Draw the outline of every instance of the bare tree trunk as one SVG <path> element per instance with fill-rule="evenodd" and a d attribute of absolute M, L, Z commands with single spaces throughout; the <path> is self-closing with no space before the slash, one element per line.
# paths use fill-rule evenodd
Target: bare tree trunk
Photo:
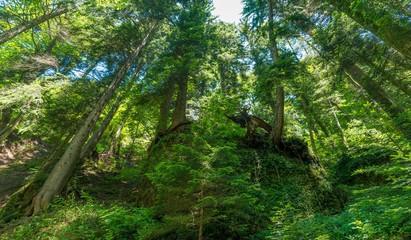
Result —
<path fill-rule="evenodd" d="M 144 64 L 140 64 L 140 65 L 136 70 L 133 76 L 127 86 L 125 91 L 122 96 L 119 96 L 116 100 L 109 112 L 105 117 L 103 121 L 100 125 L 99 127 L 93 134 L 86 144 L 82 149 L 82 151 L 80 155 L 80 159 L 83 159 L 89 157 L 94 149 L 95 149 L 97 145 L 114 116 L 118 110 L 124 97 L 124 96 L 129 95 L 128 94 L 132 88 L 135 82 L 135 79 L 138 75 Z"/>
<path fill-rule="evenodd" d="M 111 98 L 130 68 L 132 64 L 139 55 L 142 49 L 148 41 L 155 27 L 153 26 L 142 41 L 139 47 L 134 51 L 129 59 L 127 59 L 125 63 L 116 76 L 106 91 L 100 99 L 95 107 L 84 122 L 83 126 L 79 130 L 73 138 L 65 152 L 57 163 L 38 193 L 34 198 L 32 204 L 34 214 L 36 214 L 47 209 L 49 203 L 56 194 L 60 193 L 67 183 L 70 178 L 80 156 L 81 150 L 88 137 L 101 113 Z"/>
<path fill-rule="evenodd" d="M 280 144 L 282 140 L 284 124 L 284 89 L 282 86 L 277 88 L 276 99 L 275 113 L 274 120 L 274 126 L 270 135 L 273 142 L 276 145 Z"/>
<path fill-rule="evenodd" d="M 48 14 L 46 14 L 35 19 L 27 23 L 24 23 L 20 25 L 6 31 L 0 34 L 0 45 L 8 41 L 17 36 L 23 32 L 32 28 L 40 24 L 65 13 L 68 12 L 68 8 L 66 6 L 65 8 L 61 8 L 54 11 Z"/>
<path fill-rule="evenodd" d="M 200 207 L 199 219 L 200 217 L 199 221 L 198 236 L 198 240 L 203 240 L 203 235 L 204 229 L 203 231 L 204 225 L 204 207 L 202 204 Z M 200 200 L 204 198 L 204 185 L 202 182 L 201 187 L 200 196 Z"/>
<path fill-rule="evenodd" d="M 167 129 L 167 125 L 169 117 L 169 114 L 171 106 L 174 93 L 175 85 L 175 81 L 173 77 L 170 77 L 169 81 L 166 88 L 163 101 L 160 107 L 160 112 L 157 127 L 157 135 L 160 135 L 165 133 Z"/>
<path fill-rule="evenodd" d="M 89 157 L 96 146 L 100 140 L 115 114 L 118 110 L 121 104 L 120 98 L 119 97 L 112 107 L 110 111 L 105 117 L 103 121 L 100 125 L 98 129 L 94 132 L 92 136 L 82 149 L 81 153 L 79 158 L 82 159 Z"/>
<path fill-rule="evenodd" d="M 329 102 L 333 116 L 337 126 L 339 133 L 340 136 L 343 144 L 345 148 L 346 149 L 348 150 L 349 148 L 345 135 L 339 120 L 337 115 L 335 111 L 333 106 L 332 106 L 331 102 Z"/>
<path fill-rule="evenodd" d="M 4 142 L 7 138 L 13 131 L 18 125 L 22 119 L 23 117 L 23 113 L 20 113 L 13 121 L 13 122 L 5 127 L 0 133 L 0 144 Z"/>
<path fill-rule="evenodd" d="M 127 117 L 124 117 L 124 118 L 117 130 L 114 136 L 109 149 L 107 153 L 107 156 L 110 157 L 114 156 L 119 151 L 119 147 L 117 145 L 119 141 L 122 130 L 123 129 L 125 124 L 127 120 Z"/>
<path fill-rule="evenodd" d="M 284 94 L 284 88 L 281 82 L 279 82 L 276 92 L 276 98 L 274 118 L 274 125 L 270 134 L 270 137 L 275 145 L 277 145 L 281 143 L 283 135 L 284 121 L 284 101 L 285 103 Z M 274 30 L 274 18 L 273 14 L 274 10 L 274 4 L 273 0 L 268 0 L 269 4 L 269 30 L 268 28 L 269 36 L 269 47 L 271 52 L 271 56 L 274 63 L 278 62 L 279 56 L 279 52 L 276 38 Z"/>
<path fill-rule="evenodd" d="M 313 117 L 310 113 L 308 104 L 305 98 L 303 98 L 301 102 L 303 107 L 303 111 L 306 117 L 307 121 L 310 138 L 311 145 L 312 149 L 314 155 L 317 156 L 317 150 L 315 142 L 314 131 L 314 124 L 312 118 Z"/>
<path fill-rule="evenodd" d="M 182 124 L 187 122 L 186 113 L 187 98 L 188 82 L 188 75 L 184 74 L 180 80 L 179 78 L 178 85 L 178 93 L 173 117 L 172 122 L 170 129 L 173 129 Z"/>

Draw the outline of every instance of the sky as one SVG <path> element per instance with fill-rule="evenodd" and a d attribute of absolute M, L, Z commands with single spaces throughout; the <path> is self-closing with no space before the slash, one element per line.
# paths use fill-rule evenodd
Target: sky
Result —
<path fill-rule="evenodd" d="M 213 0 L 215 9 L 214 8 L 213 15 L 219 16 L 222 21 L 224 21 L 232 23 L 239 23 L 243 6 L 243 5 L 240 0 Z"/>

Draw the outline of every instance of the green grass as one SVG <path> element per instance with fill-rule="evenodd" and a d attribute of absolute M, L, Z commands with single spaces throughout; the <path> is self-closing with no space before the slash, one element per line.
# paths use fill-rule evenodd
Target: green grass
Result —
<path fill-rule="evenodd" d="M 40 216 L 35 216 L 31 218 L 23 224 L 0 234 L 0 238 L 5 240 L 26 239 L 122 239 L 139 239 L 146 229 L 147 229 L 156 223 L 150 216 L 150 210 L 118 205 L 105 205 L 88 201 L 82 203 L 71 201 L 64 201 L 56 199 L 48 212 Z"/>

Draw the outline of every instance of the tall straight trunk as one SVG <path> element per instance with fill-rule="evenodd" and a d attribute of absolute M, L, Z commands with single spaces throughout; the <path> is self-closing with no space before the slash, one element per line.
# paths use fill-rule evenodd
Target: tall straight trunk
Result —
<path fill-rule="evenodd" d="M 275 96 L 276 101 L 274 111 L 274 125 L 270 134 L 270 137 L 275 145 L 280 144 L 282 140 L 284 128 L 284 88 L 280 80 L 277 84 L 276 94 L 276 98 Z M 268 28 L 269 48 L 271 53 L 271 57 L 274 63 L 275 64 L 279 59 L 279 53 L 277 43 L 277 38 L 274 31 L 274 0 L 268 0 Z"/>
<path fill-rule="evenodd" d="M 274 9 L 274 0 L 268 0 L 269 2 L 269 16 L 268 23 L 269 43 L 269 47 L 272 59 L 274 62 L 278 61 L 279 55 L 279 49 L 278 51 L 276 36 L 274 30 L 274 15 L 273 17 Z"/>
<path fill-rule="evenodd" d="M 411 59 L 411 25 L 410 21 L 403 19 L 399 16 L 395 16 L 395 14 L 385 10 L 368 7 L 372 0 L 360 1 L 356 3 L 354 0 L 327 0 L 340 11 L 346 14 L 355 21 L 370 31 L 385 42 L 390 46 L 395 49 L 409 59 Z M 357 4 L 361 4 L 362 6 L 357 7 Z M 372 15 L 374 17 L 368 17 Z"/>
<path fill-rule="evenodd" d="M 132 64 L 139 55 L 142 49 L 148 41 L 155 27 L 153 26 L 149 31 L 136 50 L 130 56 L 117 74 L 113 81 L 109 86 L 106 92 L 102 96 L 95 107 L 84 122 L 82 126 L 71 141 L 67 149 L 56 164 L 53 170 L 50 174 L 38 193 L 34 198 L 32 204 L 34 214 L 36 214 L 46 209 L 47 209 L 49 203 L 56 194 L 60 193 L 67 183 L 70 178 L 80 156 L 81 150 L 88 137 L 101 113 L 111 98 L 130 68 Z"/>
<path fill-rule="evenodd" d="M 312 150 L 315 156 L 316 154 L 317 156 L 317 151 L 314 134 L 314 129 L 313 116 L 310 114 L 308 101 L 303 97 L 301 101 L 303 107 L 303 111 L 306 117 L 308 126 L 310 139 Z"/>
<path fill-rule="evenodd" d="M 0 34 L 0 45 L 8 41 L 17 36 L 23 32 L 37 26 L 38 25 L 51 19 L 61 15 L 67 12 L 68 12 L 68 8 L 64 7 L 56 10 L 52 12 L 41 16 L 26 23 L 24 23 L 8 30 Z"/>
<path fill-rule="evenodd" d="M 174 112 L 172 122 L 170 129 L 173 129 L 182 124 L 187 122 L 186 113 L 187 98 L 188 82 L 188 74 L 183 74 L 182 78 L 179 79 L 177 83 L 178 87 L 178 92 L 175 109 Z"/>
<path fill-rule="evenodd" d="M 282 86 L 277 88 L 276 97 L 275 113 L 274 120 L 274 126 L 272 130 L 271 137 L 274 144 L 277 145 L 281 143 L 283 134 L 284 120 L 284 93 L 284 89 Z"/>
<path fill-rule="evenodd" d="M 285 100 L 284 91 L 284 87 L 280 81 L 276 90 L 276 101 L 274 111 L 274 125 L 270 134 L 270 136 L 274 144 L 277 145 L 281 143 L 283 134 L 284 122 L 284 104 Z M 269 35 L 269 47 L 271 54 L 272 59 L 275 64 L 279 59 L 279 52 L 277 44 L 276 36 L 274 30 L 274 15 L 273 17 L 274 9 L 274 0 L 268 0 L 269 6 L 269 17 L 268 21 L 269 27 L 268 31 Z"/>
<path fill-rule="evenodd" d="M 339 134 L 341 138 L 344 148 L 348 150 L 349 148 L 344 132 L 337 115 L 336 111 L 335 111 L 333 106 L 332 105 L 330 101 L 329 104 L 330 105 L 334 120 L 335 120 L 336 125 L 338 129 Z"/>
<path fill-rule="evenodd" d="M 82 149 L 80 156 L 80 159 L 83 159 L 89 157 L 94 149 L 95 149 L 97 145 L 114 116 L 118 110 L 124 98 L 124 96 L 128 95 L 128 94 L 132 88 L 135 82 L 135 79 L 138 75 L 144 64 L 140 64 L 140 65 L 136 70 L 133 76 L 128 84 L 124 93 L 116 99 L 116 101 L 111 108 L 108 114 L 107 114 L 102 122 L 98 128 L 93 134 L 91 138 L 90 138 Z"/>
<path fill-rule="evenodd" d="M 167 128 L 168 118 L 169 120 L 169 114 L 171 106 L 174 93 L 175 85 L 175 81 L 173 77 L 170 77 L 169 81 L 166 88 L 162 104 L 161 103 L 157 127 L 157 134 L 160 135 L 166 132 Z"/>
<path fill-rule="evenodd" d="M 127 120 L 127 116 L 126 115 L 123 119 L 123 120 L 119 126 L 113 138 L 109 149 L 107 153 L 107 156 L 110 157 L 114 156 L 114 155 L 119 153 L 119 149 L 118 145 L 121 134 L 122 131 Z"/>
<path fill-rule="evenodd" d="M 0 135 L 0 144 L 4 142 L 7 138 L 13 131 L 18 125 L 21 121 L 23 117 L 23 113 L 20 113 L 12 122 L 3 129 L 1 130 Z"/>
<path fill-rule="evenodd" d="M 120 98 L 118 98 L 112 107 L 109 112 L 105 117 L 103 121 L 98 128 L 93 134 L 92 136 L 83 147 L 79 158 L 82 159 L 89 157 L 94 149 L 95 149 L 97 145 L 104 133 L 108 126 L 112 120 L 115 114 L 118 110 L 121 104 Z"/>

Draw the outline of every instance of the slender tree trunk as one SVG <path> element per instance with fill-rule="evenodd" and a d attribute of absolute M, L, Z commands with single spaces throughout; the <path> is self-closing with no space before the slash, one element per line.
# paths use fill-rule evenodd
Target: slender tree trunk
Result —
<path fill-rule="evenodd" d="M 200 206 L 199 221 L 198 236 L 198 240 L 203 240 L 203 235 L 204 229 L 203 231 L 204 225 L 204 206 L 202 205 Z M 204 198 L 204 185 L 202 182 L 201 186 L 200 195 L 200 200 Z"/>
<path fill-rule="evenodd" d="M 371 0 L 353 2 L 355 0 L 328 0 L 332 5 L 336 6 L 338 10 L 346 14 L 355 21 L 370 31 L 384 41 L 390 46 L 395 49 L 409 59 L 411 59 L 411 25 L 409 21 L 393 14 L 386 10 L 376 9 L 369 7 Z M 357 7 L 358 3 L 362 6 Z M 368 17 L 372 15 L 374 17 Z"/>
<path fill-rule="evenodd" d="M 119 148 L 117 145 L 119 142 L 120 137 L 122 130 L 123 129 L 125 124 L 127 120 L 127 117 L 124 117 L 123 121 L 122 121 L 117 130 L 114 136 L 109 149 L 107 153 L 107 156 L 110 157 L 115 156 L 113 155 L 118 154 Z"/>
<path fill-rule="evenodd" d="M 187 122 L 186 113 L 187 98 L 188 80 L 188 76 L 187 74 L 183 74 L 182 78 L 178 80 L 177 85 L 178 83 L 178 93 L 173 117 L 172 122 L 170 129 L 173 129 L 182 124 Z"/>
<path fill-rule="evenodd" d="M 306 98 L 302 98 L 302 101 L 301 101 L 303 108 L 307 121 L 309 132 L 311 145 L 313 153 L 316 157 L 317 153 L 317 150 L 315 142 L 314 131 L 314 124 L 312 119 L 312 115 L 310 113 L 308 103 L 305 99 Z"/>
<path fill-rule="evenodd" d="M 274 15 L 273 17 L 274 9 L 274 0 L 268 0 L 269 2 L 269 17 L 268 21 L 269 26 L 268 30 L 269 36 L 269 47 L 271 54 L 272 59 L 274 62 L 278 61 L 279 55 L 279 49 L 278 51 L 276 36 L 274 30 Z"/>
<path fill-rule="evenodd" d="M 274 120 L 274 126 L 272 130 L 271 137 L 273 141 L 274 144 L 277 145 L 281 143 L 283 134 L 284 122 L 284 89 L 282 86 L 277 88 L 276 99 L 275 113 Z"/>
<path fill-rule="evenodd" d="M 169 117 L 169 114 L 171 106 L 174 93 L 175 85 L 175 81 L 173 77 L 170 77 L 167 88 L 166 88 L 162 104 L 161 103 L 159 117 L 157 127 L 157 135 L 160 135 L 165 133 L 167 129 L 167 125 Z"/>
<path fill-rule="evenodd" d="M 89 157 L 94 149 L 95 149 L 97 145 L 114 116 L 118 110 L 124 98 L 124 96 L 128 95 L 128 94 L 132 88 L 135 82 L 135 79 L 142 68 L 143 64 L 140 64 L 140 65 L 136 70 L 133 76 L 127 86 L 126 89 L 123 94 L 116 99 L 116 101 L 111 108 L 108 114 L 107 114 L 97 130 L 96 130 L 86 144 L 82 149 L 82 151 L 80 155 L 80 159 L 83 159 Z"/>
<path fill-rule="evenodd" d="M 54 11 L 48 14 L 46 14 L 37 18 L 32 20 L 32 21 L 25 23 L 10 29 L 0 34 L 0 45 L 8 41 L 17 36 L 23 32 L 32 28 L 40 24 L 65 13 L 68 12 L 68 8 L 66 6 L 65 8 L 61 8 Z"/>
<path fill-rule="evenodd" d="M 103 121 L 100 125 L 98 129 L 94 132 L 92 136 L 84 146 L 82 149 L 80 156 L 80 159 L 83 159 L 89 157 L 94 149 L 95 149 L 97 145 L 104 133 L 108 126 L 112 120 L 115 114 L 118 110 L 121 104 L 120 98 L 118 98 L 107 115 L 105 117 Z"/>
<path fill-rule="evenodd" d="M 5 127 L 0 133 L 0 144 L 4 142 L 7 138 L 13 131 L 18 125 L 22 119 L 23 117 L 23 113 L 20 113 L 13 121 L 13 122 Z"/>
<path fill-rule="evenodd" d="M 49 203 L 56 194 L 60 193 L 67 183 L 70 178 L 80 156 L 81 150 L 88 137 L 101 113 L 111 98 L 130 68 L 132 64 L 139 55 L 142 49 L 148 41 L 155 27 L 152 27 L 139 46 L 126 61 L 106 91 L 100 99 L 95 107 L 84 122 L 83 126 L 79 130 L 76 134 L 65 152 L 57 163 L 38 193 L 34 198 L 32 205 L 34 214 L 36 214 L 46 209 L 47 209 Z"/>
<path fill-rule="evenodd" d="M 339 120 L 337 115 L 335 111 L 333 106 L 332 106 L 331 102 L 329 102 L 333 116 L 337 126 L 339 133 L 340 136 L 343 144 L 345 148 L 346 149 L 348 150 L 349 148 L 345 135 Z"/>
<path fill-rule="evenodd" d="M 284 105 L 285 99 L 284 92 L 284 88 L 281 82 L 279 82 L 276 92 L 276 101 L 274 111 L 275 111 L 274 116 L 274 125 L 270 134 L 270 136 L 274 144 L 277 145 L 281 143 L 283 134 L 284 122 Z M 274 10 L 274 0 L 268 0 L 269 4 L 269 17 L 268 21 L 269 27 L 268 31 L 269 35 L 269 47 L 271 54 L 272 59 L 275 64 L 279 60 L 279 52 L 276 38 L 274 30 L 274 18 L 273 14 Z"/>

